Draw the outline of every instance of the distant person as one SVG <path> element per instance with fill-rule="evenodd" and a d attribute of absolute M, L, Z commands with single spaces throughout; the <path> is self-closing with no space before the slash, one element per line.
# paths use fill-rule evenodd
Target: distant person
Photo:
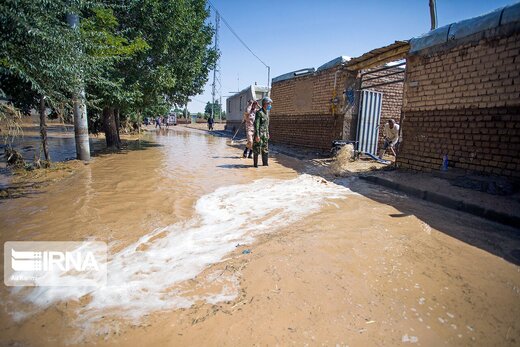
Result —
<path fill-rule="evenodd" d="M 157 128 L 161 129 L 161 121 L 160 117 L 156 117 L 155 124 L 156 125 L 155 128 L 159 127 Z"/>
<path fill-rule="evenodd" d="M 213 130 L 213 126 L 214 122 L 213 117 L 209 117 L 208 120 L 208 127 L 209 131 L 212 131 Z"/>
<path fill-rule="evenodd" d="M 246 137 L 247 141 L 246 146 L 243 153 L 243 158 L 252 158 L 253 148 L 254 127 L 254 123 L 259 106 L 257 101 L 252 99 L 252 100 L 248 101 L 248 105 L 244 113 L 243 120 L 245 124 Z M 249 155 L 248 153 L 249 150 Z"/>
<path fill-rule="evenodd" d="M 379 156 L 382 160 L 387 149 L 390 148 L 394 156 L 396 156 L 395 148 L 399 142 L 399 125 L 395 123 L 394 119 L 390 119 L 385 126 L 383 131 L 384 141 L 383 148 Z"/>
<path fill-rule="evenodd" d="M 253 159 L 254 163 L 254 167 L 258 167 L 258 156 L 261 152 L 262 158 L 262 166 L 268 166 L 268 151 L 269 129 L 269 112 L 271 109 L 272 100 L 268 97 L 264 97 L 262 100 L 262 108 L 256 112 L 254 124 L 254 139 L 253 152 L 254 154 Z"/>

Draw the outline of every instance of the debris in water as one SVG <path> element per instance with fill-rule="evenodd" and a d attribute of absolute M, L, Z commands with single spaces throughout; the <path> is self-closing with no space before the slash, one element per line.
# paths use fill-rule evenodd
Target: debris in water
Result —
<path fill-rule="evenodd" d="M 410 343 L 416 343 L 418 342 L 418 338 L 415 336 L 410 335 L 406 334 L 402 336 L 402 342 L 405 343 L 409 342 Z"/>
<path fill-rule="evenodd" d="M 336 175 L 340 175 L 347 171 L 349 164 L 354 161 L 354 148 L 352 144 L 347 144 L 341 148 L 337 153 L 334 160 L 330 166 L 332 173 Z"/>

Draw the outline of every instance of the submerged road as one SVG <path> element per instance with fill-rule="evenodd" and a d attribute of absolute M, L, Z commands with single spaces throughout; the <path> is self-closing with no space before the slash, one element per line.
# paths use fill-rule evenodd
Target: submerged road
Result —
<path fill-rule="evenodd" d="M 1 288 L 0 344 L 47 346 L 81 344 L 145 346 L 184 345 L 353 345 L 517 345 L 520 340 L 520 266 L 502 259 L 509 250 L 520 248 L 519 231 L 401 195 L 353 178 L 334 179 L 312 163 L 274 154 L 268 167 L 253 168 L 251 160 L 240 159 L 241 150 L 231 146 L 228 139 L 181 127 L 144 134 L 143 138 L 121 154 L 101 155 L 67 179 L 54 183 L 41 192 L 0 202 L 0 226 L 2 241 L 38 240 L 103 241 L 109 245 L 108 286 L 97 289 L 67 287 Z"/>

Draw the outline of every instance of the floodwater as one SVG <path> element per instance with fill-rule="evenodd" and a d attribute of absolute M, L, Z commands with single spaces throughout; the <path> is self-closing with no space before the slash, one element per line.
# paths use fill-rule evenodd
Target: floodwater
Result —
<path fill-rule="evenodd" d="M 273 153 L 269 167 L 252 168 L 252 161 L 239 158 L 241 152 L 225 138 L 183 128 L 148 133 L 122 153 L 100 156 L 71 176 L 46 188 L 43 192 L 0 203 L 0 228 L 3 241 L 35 240 L 106 241 L 109 247 L 108 284 L 103 288 L 47 287 L 1 287 L 0 344 L 47 346 L 66 345 L 314 345 L 517 345 L 520 340 L 520 268 L 505 258 L 510 249 L 520 248 L 517 231 L 372 186 L 353 178 L 334 179 L 311 163 Z"/>

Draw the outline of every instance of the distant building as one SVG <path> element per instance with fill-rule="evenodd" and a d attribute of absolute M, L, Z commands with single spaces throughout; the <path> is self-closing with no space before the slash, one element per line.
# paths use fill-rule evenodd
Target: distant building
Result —
<path fill-rule="evenodd" d="M 252 99 L 259 100 L 268 95 L 269 91 L 268 87 L 255 85 L 251 85 L 246 88 L 230 97 L 228 97 L 226 105 L 226 130 L 235 131 L 240 127 L 243 118 L 243 114 L 246 109 L 248 100 Z"/>

